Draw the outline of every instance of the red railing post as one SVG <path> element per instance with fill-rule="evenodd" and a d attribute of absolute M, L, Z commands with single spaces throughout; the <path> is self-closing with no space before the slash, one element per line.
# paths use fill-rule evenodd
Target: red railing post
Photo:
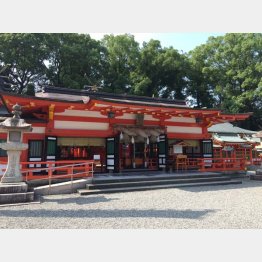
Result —
<path fill-rule="evenodd" d="M 85 162 L 84 166 L 85 164 L 85 175 L 88 177 L 89 176 L 90 164 L 89 162 Z"/>
<path fill-rule="evenodd" d="M 53 171 L 51 167 L 50 167 L 48 163 L 48 181 L 49 183 L 48 194 L 50 194 L 51 182 L 52 175 Z"/>
<path fill-rule="evenodd" d="M 70 175 L 71 179 L 71 193 L 73 193 L 73 170 L 74 172 L 73 168 L 74 170 L 73 164 L 70 169 L 71 177 Z"/>
<path fill-rule="evenodd" d="M 93 179 L 94 173 L 94 162 L 91 162 L 91 176 Z"/>

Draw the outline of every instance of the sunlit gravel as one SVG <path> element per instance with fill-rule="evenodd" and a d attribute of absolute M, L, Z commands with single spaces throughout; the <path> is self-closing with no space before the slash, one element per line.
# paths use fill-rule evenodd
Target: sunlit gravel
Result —
<path fill-rule="evenodd" d="M 0 207 L 0 228 L 13 228 L 20 229 L 24 228 L 33 229 L 104 229 L 108 228 L 117 229 L 134 229 L 139 228 L 143 229 L 147 228 L 154 229 L 175 229 L 182 228 L 205 229 L 209 228 L 213 229 L 224 228 L 228 229 L 239 228 L 262 228 L 262 182 L 245 179 L 242 184 L 237 185 L 219 186 L 207 186 L 145 191 L 83 196 L 77 194 L 65 195 L 53 195 L 43 197 L 40 204 L 33 204 L 16 206 Z"/>

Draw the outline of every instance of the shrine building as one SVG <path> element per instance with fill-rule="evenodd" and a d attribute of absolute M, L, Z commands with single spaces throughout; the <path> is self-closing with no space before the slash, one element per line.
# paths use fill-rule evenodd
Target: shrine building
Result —
<path fill-rule="evenodd" d="M 207 129 L 214 124 L 243 120 L 249 117 L 252 113 L 238 114 L 225 114 L 215 109 L 197 109 L 187 106 L 185 101 L 120 94 L 107 93 L 89 90 L 79 90 L 48 86 L 33 96 L 20 95 L 0 90 L 0 116 L 3 121 L 6 116 L 11 116 L 12 106 L 17 103 L 22 106 L 22 118 L 32 125 L 33 129 L 32 133 L 25 134 L 23 143 L 29 143 L 29 149 L 24 151 L 21 156 L 21 161 L 30 161 L 34 167 L 34 162 L 45 161 L 70 160 L 93 160 L 101 163 L 101 172 L 116 172 L 133 169 L 166 169 L 169 160 L 180 154 L 185 155 L 189 158 L 213 158 L 213 147 L 212 136 Z M 6 161 L 5 152 L 0 151 L 0 161 Z M 6 133 L 0 133 L 0 142 L 6 140 Z"/>

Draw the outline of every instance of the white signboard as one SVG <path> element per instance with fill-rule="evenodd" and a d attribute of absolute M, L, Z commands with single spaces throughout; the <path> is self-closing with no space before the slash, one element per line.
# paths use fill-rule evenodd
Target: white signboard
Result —
<path fill-rule="evenodd" d="M 95 160 L 100 160 L 100 155 L 94 155 L 93 158 Z"/>
<path fill-rule="evenodd" d="M 174 145 L 173 148 L 173 153 L 176 154 L 182 154 L 183 153 L 183 149 L 182 145 Z"/>

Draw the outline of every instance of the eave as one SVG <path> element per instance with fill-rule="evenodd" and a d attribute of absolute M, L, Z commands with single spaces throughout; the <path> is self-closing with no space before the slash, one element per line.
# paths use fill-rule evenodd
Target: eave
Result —
<path fill-rule="evenodd" d="M 45 119 L 45 117 L 50 111 L 57 112 L 63 112 L 67 109 L 76 110 L 80 110 L 97 111 L 104 115 L 108 115 L 108 112 L 113 112 L 117 116 L 121 116 L 126 113 L 137 114 L 145 114 L 150 115 L 154 118 L 162 120 L 167 120 L 173 117 L 189 117 L 198 119 L 199 126 L 207 127 L 216 123 L 230 122 L 234 121 L 247 119 L 252 113 L 240 114 L 222 114 L 220 110 L 206 109 L 195 109 L 188 107 L 179 107 L 168 105 L 163 106 L 159 104 L 150 105 L 145 103 L 144 104 L 126 103 L 125 101 L 121 102 L 116 102 L 108 101 L 105 99 L 100 99 L 92 97 L 86 97 L 81 101 L 69 101 L 39 97 L 35 97 L 4 92 L 1 92 L 1 97 L 4 104 L 10 113 L 12 110 L 12 106 L 17 103 L 21 105 L 23 113 L 26 114 L 30 113 L 35 115 L 41 119 Z"/>

